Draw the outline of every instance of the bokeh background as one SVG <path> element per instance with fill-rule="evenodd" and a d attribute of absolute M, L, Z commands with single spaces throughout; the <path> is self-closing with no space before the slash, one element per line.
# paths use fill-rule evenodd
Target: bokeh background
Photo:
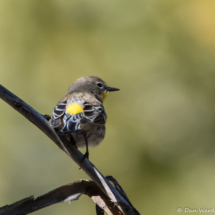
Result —
<path fill-rule="evenodd" d="M 0 83 L 43 114 L 51 114 L 55 105 L 65 94 L 70 84 L 80 77 L 88 75 L 95 75 L 100 77 L 113 87 L 121 88 L 119 92 L 111 93 L 104 103 L 108 117 L 106 138 L 99 147 L 90 150 L 90 159 L 104 175 L 114 175 L 126 192 L 134 206 L 143 214 L 158 214 L 168 215 L 177 214 L 177 208 L 215 208 L 215 55 L 215 2 L 211 0 L 186 0 L 174 1 L 146 0 L 142 1 L 102 0 L 54 0 L 32 1 L 0 0 Z M 88 179 L 87 175 L 64 153 L 31 123 L 1 100 L 0 107 L 0 206 L 9 204 L 31 195 L 36 197 L 60 186 L 83 178 Z M 38 215 L 53 214 L 95 214 L 95 205 L 88 197 L 82 196 L 78 201 L 54 205 L 34 213 Z"/>

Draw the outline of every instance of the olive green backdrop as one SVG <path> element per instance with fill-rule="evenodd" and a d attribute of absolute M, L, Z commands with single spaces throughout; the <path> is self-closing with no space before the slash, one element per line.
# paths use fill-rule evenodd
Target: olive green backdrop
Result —
<path fill-rule="evenodd" d="M 104 104 L 108 115 L 106 138 L 99 147 L 90 149 L 90 159 L 104 175 L 113 175 L 125 190 L 134 206 L 143 214 L 153 214 L 168 215 L 177 214 L 177 208 L 215 208 L 215 47 L 215 25 L 214 0 L 188 0 L 173 1 L 147 0 L 142 1 L 102 0 L 45 0 L 41 1 L 31 0 L 0 0 L 0 83 L 18 96 L 42 114 L 51 114 L 55 105 L 65 94 L 70 84 L 80 77 L 88 75 L 96 75 L 106 81 L 110 86 L 120 88 L 120 91 L 109 95 Z M 85 173 L 63 152 L 32 124 L 1 100 L 0 109 L 0 206 L 6 205 L 31 195 L 39 196 L 62 185 L 87 177 Z M 95 205 L 88 197 L 84 196 L 77 201 L 55 205 L 34 213 L 37 215 L 54 214 L 95 214 Z"/>

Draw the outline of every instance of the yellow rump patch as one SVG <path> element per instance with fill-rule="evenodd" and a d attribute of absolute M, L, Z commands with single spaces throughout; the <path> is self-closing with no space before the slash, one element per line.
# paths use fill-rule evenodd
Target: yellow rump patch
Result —
<path fill-rule="evenodd" d="M 83 107 L 76 103 L 73 103 L 67 107 L 67 112 L 72 115 L 74 115 L 82 112 L 83 111 Z"/>
<path fill-rule="evenodd" d="M 102 99 L 103 102 L 108 95 L 110 93 L 107 91 L 106 90 L 103 94 Z"/>

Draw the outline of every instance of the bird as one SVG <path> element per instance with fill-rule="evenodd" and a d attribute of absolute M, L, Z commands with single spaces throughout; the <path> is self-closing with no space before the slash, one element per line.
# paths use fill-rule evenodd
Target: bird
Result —
<path fill-rule="evenodd" d="M 86 76 L 78 79 L 70 86 L 65 96 L 58 102 L 53 111 L 52 116 L 51 125 L 56 131 L 59 135 L 63 135 L 77 148 L 85 148 L 86 146 L 86 151 L 81 161 L 82 162 L 85 158 L 89 159 L 89 153 L 88 146 L 92 147 L 96 147 L 101 143 L 105 136 L 106 131 L 105 124 L 107 119 L 107 115 L 104 108 L 103 103 L 108 94 L 113 91 L 118 91 L 118 88 L 110 87 L 106 84 L 103 80 L 96 76 Z"/>

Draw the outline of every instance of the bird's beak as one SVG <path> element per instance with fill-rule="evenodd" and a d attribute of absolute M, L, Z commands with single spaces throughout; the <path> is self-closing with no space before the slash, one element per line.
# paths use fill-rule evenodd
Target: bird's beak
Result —
<path fill-rule="evenodd" d="M 116 88 L 115 88 L 107 86 L 106 89 L 106 90 L 110 92 L 113 91 L 118 91 L 120 89 Z"/>

